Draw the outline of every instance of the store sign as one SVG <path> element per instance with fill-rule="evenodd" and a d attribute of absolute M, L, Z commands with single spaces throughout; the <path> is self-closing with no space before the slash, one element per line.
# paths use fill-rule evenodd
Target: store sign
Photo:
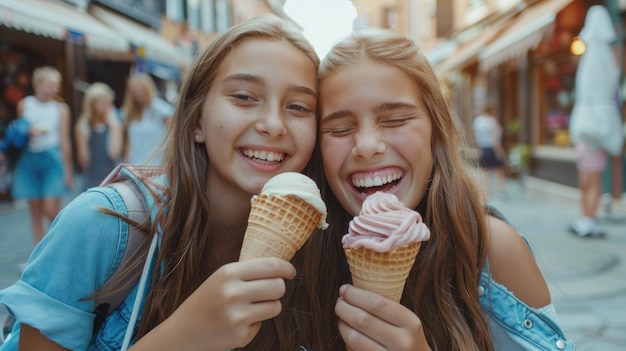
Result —
<path fill-rule="evenodd" d="M 84 34 L 78 31 L 70 29 L 68 29 L 66 33 L 66 39 L 69 43 L 77 45 L 83 45 L 85 41 L 85 39 Z"/>
<path fill-rule="evenodd" d="M 93 0 L 94 3 L 99 3 L 108 7 L 118 12 L 154 28 L 160 28 L 161 24 L 161 19 L 163 10 L 161 5 L 162 1 L 152 0 Z"/>
<path fill-rule="evenodd" d="M 89 0 L 64 0 L 64 1 L 74 5 L 80 9 L 82 10 L 86 10 L 88 6 L 89 2 Z"/>

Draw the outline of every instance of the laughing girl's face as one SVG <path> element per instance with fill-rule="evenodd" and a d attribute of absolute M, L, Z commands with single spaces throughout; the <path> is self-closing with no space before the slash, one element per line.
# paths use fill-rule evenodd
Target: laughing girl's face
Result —
<path fill-rule="evenodd" d="M 433 161 L 431 146 L 432 126 L 431 118 L 422 101 L 420 92 L 415 82 L 399 69 L 371 61 L 366 61 L 345 67 L 323 79 L 320 86 L 321 107 L 321 149 L 326 178 L 333 192 L 344 208 L 352 215 L 357 215 L 365 198 L 377 190 L 392 193 L 409 208 L 415 208 L 424 196 Z"/>

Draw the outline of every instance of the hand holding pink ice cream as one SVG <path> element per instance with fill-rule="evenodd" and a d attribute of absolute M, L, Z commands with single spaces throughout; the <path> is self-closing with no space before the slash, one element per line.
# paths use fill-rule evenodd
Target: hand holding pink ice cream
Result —
<path fill-rule="evenodd" d="M 342 239 L 343 246 L 350 268 L 353 284 L 357 287 L 372 291 L 395 301 L 400 302 L 406 279 L 414 263 L 422 242 L 430 238 L 430 232 L 428 228 L 423 222 L 420 214 L 409 209 L 392 194 L 377 192 L 368 197 L 363 203 L 361 212 L 349 223 L 349 231 Z"/>

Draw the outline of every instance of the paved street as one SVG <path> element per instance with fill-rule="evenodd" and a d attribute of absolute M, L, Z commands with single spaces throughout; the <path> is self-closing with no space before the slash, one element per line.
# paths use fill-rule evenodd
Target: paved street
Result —
<path fill-rule="evenodd" d="M 530 241 L 548 282 L 561 323 L 568 337 L 576 342 L 578 351 L 605 351 L 626 350 L 626 198 L 620 204 L 612 207 L 610 214 L 601 211 L 602 225 L 610 235 L 603 239 L 582 239 L 569 234 L 566 229 L 569 222 L 578 214 L 577 191 L 533 178 L 528 178 L 524 189 L 517 181 L 508 181 L 507 186 L 507 196 L 502 200 L 494 201 L 508 215 L 514 224 Z M 18 264 L 27 260 L 31 247 L 28 213 L 24 205 L 19 203 L 10 208 L 0 206 L 0 288 L 6 287 L 19 278 Z M 4 318 L 6 311 L 0 308 L 0 318 Z"/>

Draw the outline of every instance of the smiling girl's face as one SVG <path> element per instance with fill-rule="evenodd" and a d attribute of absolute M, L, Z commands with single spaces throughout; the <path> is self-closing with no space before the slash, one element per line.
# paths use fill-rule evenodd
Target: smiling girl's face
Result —
<path fill-rule="evenodd" d="M 324 78 L 320 83 L 321 119 L 320 125 L 321 135 L 320 144 L 326 178 L 334 194 L 345 209 L 353 216 L 359 214 L 363 200 L 375 191 L 393 192 L 408 208 L 415 208 L 424 196 L 432 167 L 433 159 L 431 147 L 432 125 L 431 119 L 423 103 L 417 84 L 399 69 L 372 61 L 364 61 L 357 64 L 346 66 Z"/>
<path fill-rule="evenodd" d="M 315 66 L 305 54 L 286 40 L 248 39 L 237 44 L 220 66 L 202 109 L 200 124 L 194 135 L 195 142 L 204 143 L 211 164 L 209 177 L 220 192 L 230 187 L 251 194 L 257 194 L 268 179 L 277 174 L 288 171 L 301 172 L 307 164 L 315 144 L 317 100 L 317 74 Z"/>

